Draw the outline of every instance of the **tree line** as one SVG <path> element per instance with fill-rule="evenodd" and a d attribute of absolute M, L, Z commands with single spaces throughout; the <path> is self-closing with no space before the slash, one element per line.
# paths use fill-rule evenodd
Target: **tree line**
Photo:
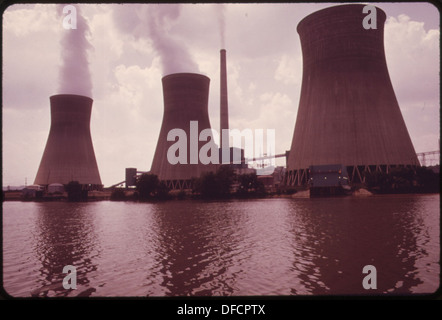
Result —
<path fill-rule="evenodd" d="M 435 172 L 429 168 L 426 167 L 408 168 L 399 167 L 401 168 L 392 168 L 388 173 L 375 171 L 371 173 L 367 172 L 365 174 L 365 184 L 367 189 L 375 193 L 384 194 L 409 193 L 440 193 L 440 174 Z"/>
<path fill-rule="evenodd" d="M 114 189 L 111 196 L 111 200 L 135 200 L 142 201 L 165 200 L 175 198 L 180 199 L 190 197 L 193 199 L 217 199 L 240 198 L 254 198 L 265 197 L 267 193 L 265 186 L 255 173 L 237 175 L 231 167 L 227 166 L 222 166 L 215 172 L 205 172 L 198 178 L 193 178 L 191 181 L 192 189 L 190 194 L 182 190 L 172 195 L 169 187 L 154 174 L 145 173 L 137 178 L 135 191 L 132 197 L 128 198 L 125 193 L 124 189 L 118 188 Z M 365 186 L 369 191 L 379 194 L 412 193 L 440 193 L 440 174 L 426 167 L 418 167 L 416 168 L 392 168 L 388 173 L 382 172 L 368 172 L 364 173 L 365 181 Z"/>
<path fill-rule="evenodd" d="M 234 170 L 228 166 L 222 166 L 215 172 L 205 172 L 198 178 L 191 179 L 192 190 L 190 194 L 191 198 L 211 199 L 223 199 L 237 197 L 262 197 L 266 195 L 265 185 L 258 179 L 257 173 L 252 173 L 239 175 L 235 174 Z M 135 191 L 132 197 L 133 200 L 145 201 L 154 200 L 165 200 L 173 198 L 170 192 L 172 190 L 162 181 L 160 181 L 157 175 L 149 173 L 145 173 L 137 178 Z M 123 189 L 115 188 L 111 195 L 111 200 L 128 200 Z M 175 196 L 180 199 L 187 196 L 184 191 L 180 191 Z"/>

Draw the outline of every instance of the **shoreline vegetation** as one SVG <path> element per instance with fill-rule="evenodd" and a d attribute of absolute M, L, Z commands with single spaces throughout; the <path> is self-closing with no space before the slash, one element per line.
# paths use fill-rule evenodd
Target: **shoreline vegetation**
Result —
<path fill-rule="evenodd" d="M 27 194 L 19 190 L 10 190 L 3 191 L 3 201 L 56 201 L 79 202 L 108 200 L 115 201 L 154 202 L 176 200 L 218 200 L 241 199 L 286 198 L 310 198 L 310 192 L 307 186 L 300 187 L 276 186 L 270 187 L 265 185 L 255 173 L 236 175 L 230 167 L 226 166 L 220 168 L 216 173 L 210 172 L 204 174 L 199 178 L 192 179 L 192 189 L 180 190 L 170 190 L 164 182 L 160 181 L 156 175 L 145 173 L 138 177 L 135 188 L 105 188 L 100 191 L 84 191 L 78 182 L 71 182 L 66 186 L 64 191 L 50 194 L 43 192 L 32 195 Z M 415 169 L 403 168 L 392 169 L 389 173 L 374 172 L 365 174 L 365 184 L 352 185 L 352 191 L 350 197 L 362 197 L 378 195 L 435 194 L 440 193 L 440 173 L 425 167 L 419 167 Z"/>

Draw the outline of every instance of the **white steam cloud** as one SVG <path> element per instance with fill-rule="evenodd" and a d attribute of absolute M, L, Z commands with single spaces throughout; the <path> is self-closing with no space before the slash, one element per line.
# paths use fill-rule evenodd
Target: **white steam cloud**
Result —
<path fill-rule="evenodd" d="M 136 38 L 147 38 L 151 40 L 153 48 L 161 58 L 162 71 L 164 75 L 181 72 L 199 72 L 199 68 L 192 58 L 184 43 L 170 32 L 173 24 L 180 18 L 181 8 L 181 4 L 125 4 L 114 11 L 114 20 L 117 26 L 122 31 L 132 35 Z"/>
<path fill-rule="evenodd" d="M 216 13 L 218 21 L 220 37 L 220 44 L 222 49 L 225 48 L 226 43 L 225 42 L 225 5 L 223 4 L 216 4 Z"/>
<path fill-rule="evenodd" d="M 179 41 L 169 34 L 167 29 L 168 23 L 177 19 L 180 14 L 180 5 L 153 5 L 148 8 L 147 14 L 149 30 L 149 34 L 155 49 L 160 55 L 164 74 L 168 74 L 178 72 L 187 72 L 191 71 L 198 72 L 198 65 L 193 61 L 189 53 L 185 48 L 184 44 Z"/>
<path fill-rule="evenodd" d="M 81 13 L 80 6 L 75 5 L 76 13 L 76 29 L 65 28 L 60 24 L 63 29 L 61 43 L 61 57 L 62 63 L 59 70 L 59 87 L 58 92 L 62 94 L 77 94 L 92 97 L 92 82 L 89 68 L 88 51 L 93 48 L 86 37 L 90 31 L 87 22 Z M 60 17 L 62 22 L 67 17 L 67 12 L 63 13 L 63 9 L 68 4 L 59 4 L 57 7 L 57 12 Z"/>

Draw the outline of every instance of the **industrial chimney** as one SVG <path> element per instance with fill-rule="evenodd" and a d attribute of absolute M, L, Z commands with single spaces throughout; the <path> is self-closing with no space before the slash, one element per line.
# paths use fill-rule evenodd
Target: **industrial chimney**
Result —
<path fill-rule="evenodd" d="M 40 185 L 47 185 L 55 183 L 67 184 L 72 181 L 76 181 L 90 189 L 100 189 L 102 185 L 96 160 L 90 132 L 90 120 L 93 100 L 87 96 L 68 94 L 58 94 L 50 97 L 51 115 L 51 124 L 48 139 L 34 183 Z"/>
<path fill-rule="evenodd" d="M 210 171 L 215 172 L 217 168 L 216 164 L 202 164 L 198 156 L 196 164 L 191 163 L 191 152 L 195 152 L 191 147 L 191 139 L 193 134 L 199 136 L 202 130 L 207 129 L 211 129 L 208 113 L 208 103 L 210 79 L 203 75 L 192 73 L 177 73 L 175 74 L 170 74 L 162 78 L 164 106 L 163 120 L 151 168 L 151 173 L 157 175 L 160 180 L 165 182 L 171 189 L 182 189 L 191 188 L 191 178 L 197 178 L 204 172 Z M 167 155 L 169 148 L 177 141 L 168 141 L 167 137 L 169 132 L 174 129 L 181 129 L 186 133 L 187 139 L 187 162 L 184 164 L 181 163 L 171 164 L 168 159 Z M 191 121 L 197 121 L 198 129 L 196 133 L 190 132 L 190 125 Z M 198 140 L 196 153 L 208 142 Z"/>
<path fill-rule="evenodd" d="M 220 148 L 224 148 L 223 144 L 222 135 L 223 129 L 229 129 L 228 106 L 228 101 L 227 78 L 226 54 L 226 49 L 222 49 L 220 52 Z M 226 141 L 226 147 L 229 148 L 229 141 Z"/>
<path fill-rule="evenodd" d="M 309 166 L 314 165 L 340 164 L 346 166 L 352 181 L 363 181 L 363 171 L 376 171 L 387 172 L 391 167 L 402 166 L 418 166 L 419 163 L 399 107 L 389 76 L 384 50 L 383 37 L 386 14 L 380 9 L 376 7 L 377 29 L 364 29 L 363 21 L 367 14 L 363 12 L 364 5 L 352 4 L 330 7 L 316 12 L 304 18 L 298 25 L 297 30 L 300 36 L 303 56 L 303 73 L 300 100 L 292 143 L 287 165 L 288 176 L 287 183 L 291 185 L 306 184 Z"/>

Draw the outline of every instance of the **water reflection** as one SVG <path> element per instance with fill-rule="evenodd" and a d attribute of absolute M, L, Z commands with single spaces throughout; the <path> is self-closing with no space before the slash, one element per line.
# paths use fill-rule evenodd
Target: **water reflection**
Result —
<path fill-rule="evenodd" d="M 428 196 L 398 196 L 359 198 L 301 199 L 271 199 L 247 201 L 173 201 L 161 203 L 119 203 L 105 201 L 93 203 L 4 203 L 3 280 L 8 293 L 14 296 L 43 296 L 73 296 L 84 295 L 112 297 L 125 296 L 230 296 L 388 294 L 433 293 L 439 286 L 440 255 L 439 232 L 439 197 Z M 362 272 L 364 265 L 374 265 L 377 270 L 377 290 L 366 291 L 361 284 L 365 276 Z M 63 269 L 67 264 L 77 267 L 77 290 L 66 290 L 62 287 Z"/>
<path fill-rule="evenodd" d="M 174 203 L 166 204 L 156 207 L 154 214 L 158 232 L 157 263 L 157 271 L 153 274 L 161 278 L 161 287 L 165 289 L 164 296 L 183 296 L 194 295 L 198 296 L 215 295 L 231 295 L 236 291 L 235 282 L 242 272 L 240 260 L 247 258 L 242 255 L 241 238 L 243 219 L 241 214 L 231 214 L 235 211 L 233 202 L 225 202 L 221 205 L 223 210 L 212 210 L 221 203 L 201 202 L 197 204 L 183 201 L 178 205 Z M 157 292 L 149 292 L 148 295 L 157 295 Z"/>
<path fill-rule="evenodd" d="M 91 206 L 87 204 L 67 203 L 54 202 L 54 203 L 38 203 L 38 216 L 36 221 L 37 229 L 35 236 L 35 251 L 41 263 L 39 271 L 40 275 L 37 280 L 39 287 L 31 293 L 34 296 L 66 296 L 72 293 L 72 289 L 64 289 L 62 283 L 63 279 L 67 274 L 62 273 L 64 266 L 71 265 L 76 268 L 77 276 L 77 289 L 74 295 L 89 295 L 94 289 L 87 290 L 89 282 L 88 278 L 88 274 L 96 270 L 97 266 L 93 262 L 94 256 L 98 254 L 95 247 L 96 241 L 92 226 L 92 222 L 93 216 L 90 212 Z"/>
<path fill-rule="evenodd" d="M 301 281 L 302 286 L 293 287 L 292 294 L 332 294 L 336 295 L 393 293 L 397 294 L 410 293 L 414 287 L 423 283 L 417 276 L 416 259 L 425 254 L 417 244 L 417 237 L 421 235 L 424 227 L 419 209 L 419 198 L 390 197 L 387 204 L 384 198 L 352 199 L 306 199 L 292 203 L 293 218 L 291 225 L 294 258 L 293 267 Z M 377 290 L 365 290 L 362 286 L 362 281 L 365 276 L 362 272 L 364 265 L 374 265 L 377 270 Z"/>

